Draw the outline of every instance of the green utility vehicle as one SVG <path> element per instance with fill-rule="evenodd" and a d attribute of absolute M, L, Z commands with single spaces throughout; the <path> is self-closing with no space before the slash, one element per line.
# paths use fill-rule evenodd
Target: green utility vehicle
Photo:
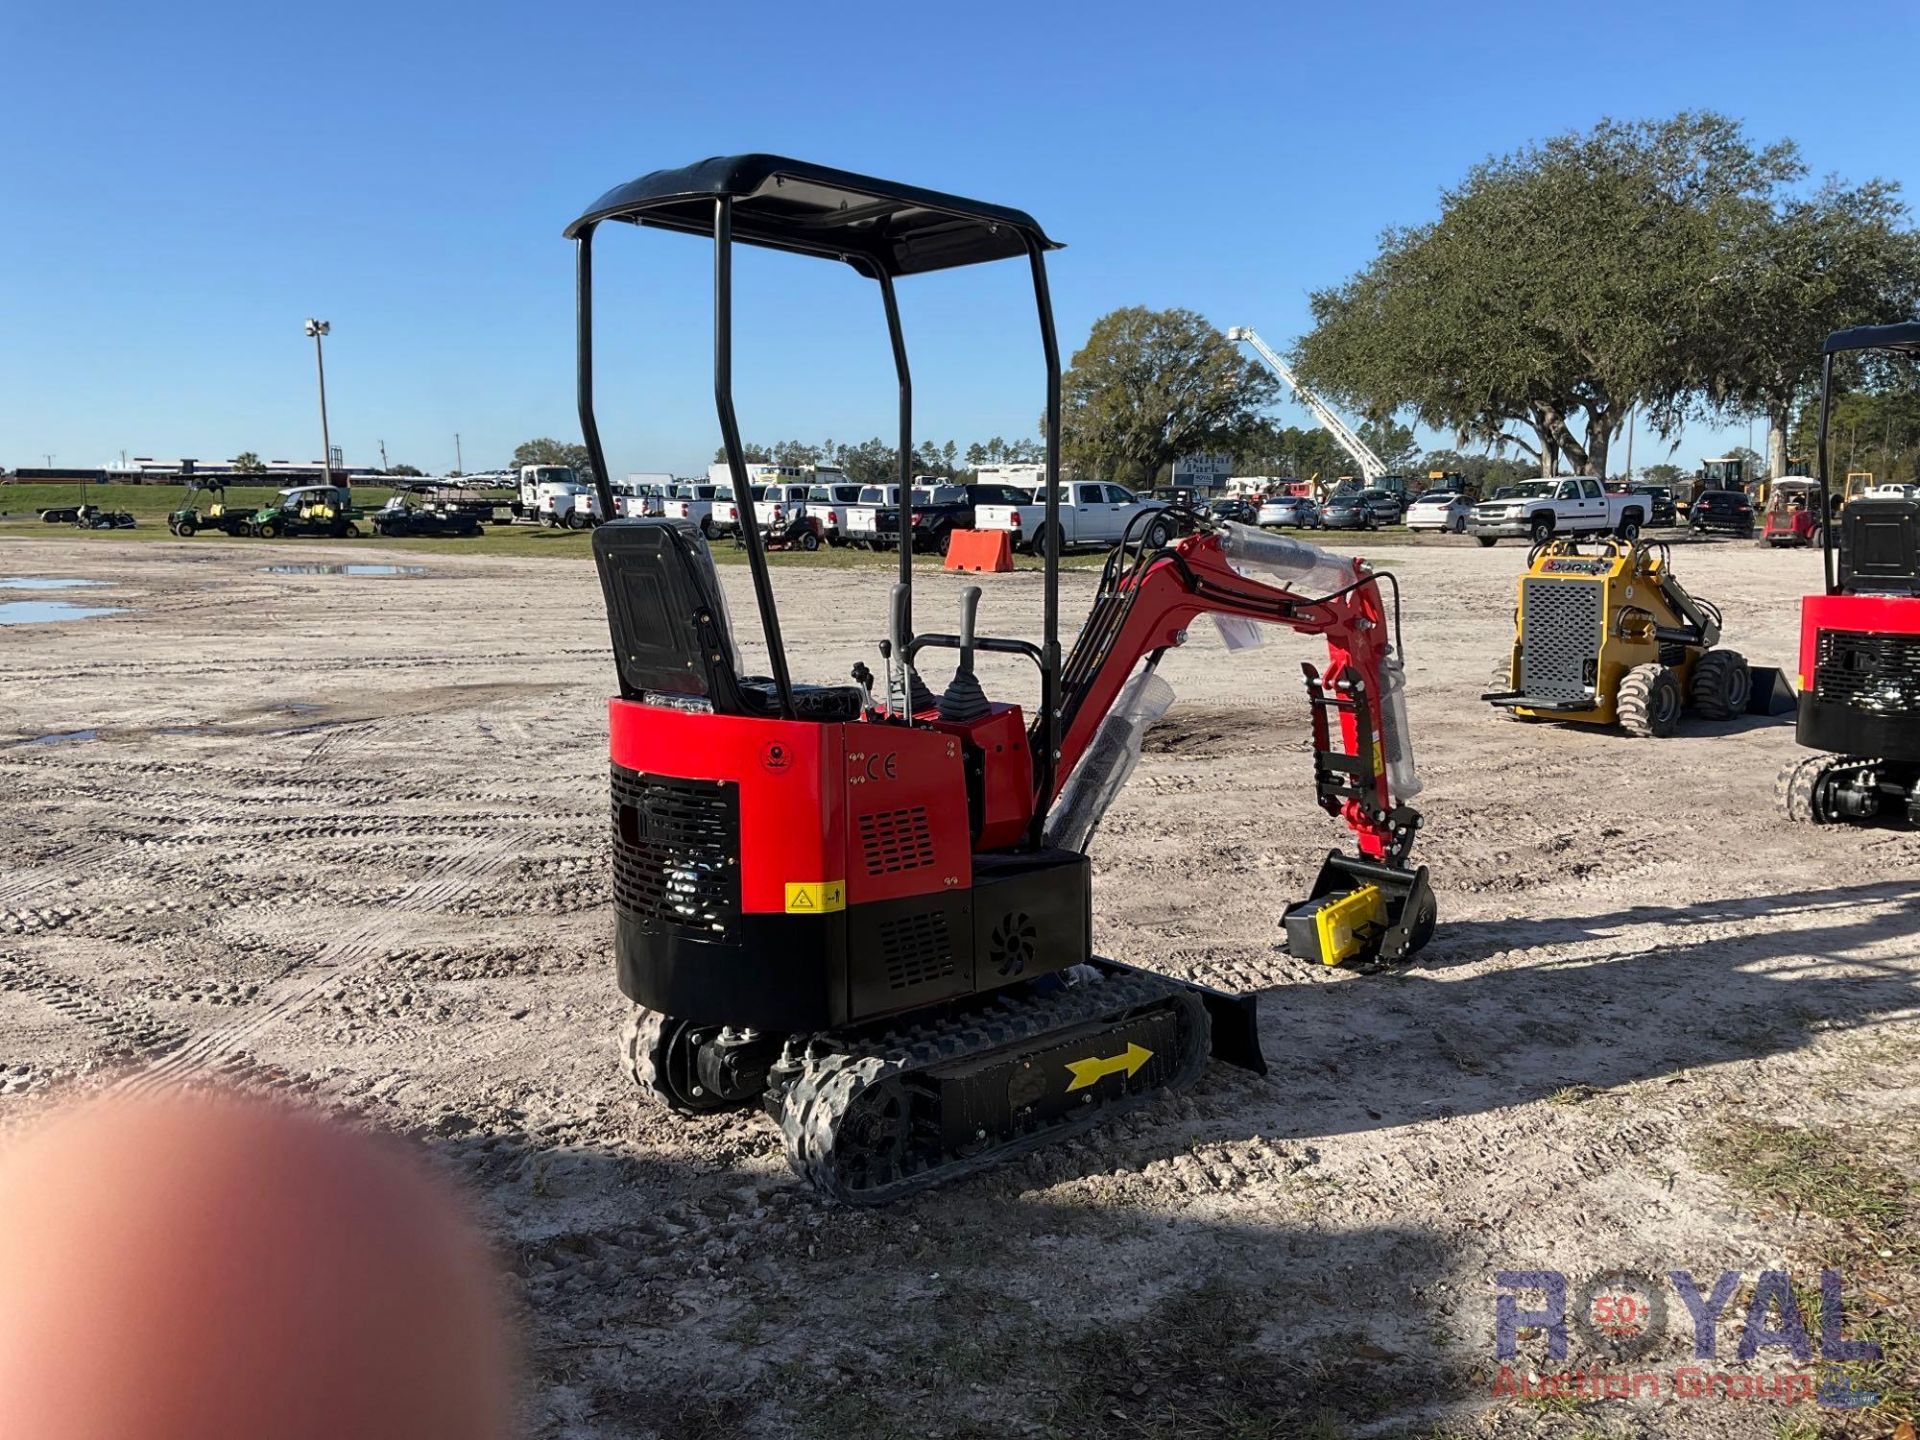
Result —
<path fill-rule="evenodd" d="M 219 481 L 195 481 L 189 485 L 181 507 L 169 514 L 167 522 L 169 531 L 180 538 L 190 538 L 201 530 L 217 530 L 232 536 L 248 535 L 256 511 L 252 508 L 231 508 L 225 502 L 226 486 Z"/>
<path fill-rule="evenodd" d="M 248 533 L 258 538 L 275 538 L 286 536 L 358 537 L 361 533 L 360 522 L 366 514 L 354 503 L 350 486 L 312 485 L 284 489 L 266 506 L 256 511 L 249 522 Z"/>

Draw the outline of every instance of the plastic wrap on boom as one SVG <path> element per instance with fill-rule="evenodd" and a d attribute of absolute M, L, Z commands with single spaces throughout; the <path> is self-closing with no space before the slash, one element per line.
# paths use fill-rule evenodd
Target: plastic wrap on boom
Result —
<path fill-rule="evenodd" d="M 1084 755 L 1065 784 L 1049 816 L 1044 836 L 1048 845 L 1084 853 L 1103 817 L 1136 767 L 1146 731 L 1164 715 L 1174 700 L 1173 687 L 1153 670 L 1143 670 L 1127 682 L 1097 730 Z"/>
<path fill-rule="evenodd" d="M 1325 596 L 1350 588 L 1358 577 L 1355 560 L 1338 556 L 1309 543 L 1234 522 L 1228 522 L 1222 548 L 1227 561 L 1239 574 L 1264 583 L 1275 583 L 1307 599 Z"/>
<path fill-rule="evenodd" d="M 1383 693 L 1381 699 L 1381 741 L 1390 794 L 1396 802 L 1405 803 L 1423 788 L 1414 761 L 1406 705 L 1404 668 L 1398 655 L 1389 650 L 1380 665 Z"/>

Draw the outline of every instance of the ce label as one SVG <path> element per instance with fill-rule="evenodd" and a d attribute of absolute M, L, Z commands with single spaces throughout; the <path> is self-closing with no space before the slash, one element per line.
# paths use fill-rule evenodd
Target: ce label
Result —
<path fill-rule="evenodd" d="M 866 757 L 864 763 L 864 774 L 867 781 L 892 780 L 898 779 L 897 762 L 897 751 L 883 755 L 871 754 Z"/>

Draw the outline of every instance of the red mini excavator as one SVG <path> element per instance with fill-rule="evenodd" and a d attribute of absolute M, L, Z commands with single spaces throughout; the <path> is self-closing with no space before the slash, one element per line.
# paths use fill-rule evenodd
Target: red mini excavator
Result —
<path fill-rule="evenodd" d="M 1232 645 L 1260 622 L 1326 637 L 1331 662 L 1306 668 L 1319 803 L 1357 833 L 1359 856 L 1328 855 L 1312 894 L 1283 917 L 1290 948 L 1325 963 L 1400 961 L 1431 937 L 1436 913 L 1424 872 L 1405 863 L 1418 827 L 1394 609 L 1365 564 L 1188 511 L 1150 511 L 1179 520 L 1180 537 L 1159 549 L 1131 531 L 1109 557 L 1090 615 L 1064 660 L 1059 641 L 1058 555 L 1046 555 L 1041 642 L 975 634 L 976 588 L 955 634 L 914 630 L 911 547 L 901 546 L 881 678 L 857 664 L 851 685 L 804 684 L 791 678 L 766 557 L 755 526 L 743 533 L 769 675 L 746 674 L 710 553 L 697 529 L 664 519 L 609 522 L 594 534 L 620 686 L 610 705 L 617 978 L 637 1008 L 625 1042 L 635 1080 L 671 1109 L 695 1114 L 760 1102 L 779 1120 L 794 1167 L 827 1194 L 874 1204 L 981 1168 L 1193 1081 L 1211 1056 L 1264 1071 L 1251 1002 L 1093 955 L 1088 841 L 1171 693 L 1155 667 L 1198 615 L 1215 615 Z M 568 229 L 579 256 L 579 412 L 598 484 L 608 475 L 593 408 L 591 243 L 608 220 L 712 236 L 715 246 L 715 396 L 736 493 L 748 483 L 731 394 L 731 263 L 736 242 L 840 261 L 878 285 L 898 376 L 900 485 L 912 482 L 911 381 L 894 288 L 898 277 L 994 260 L 1027 259 L 1046 363 L 1047 527 L 1058 533 L 1060 376 L 1044 256 L 1057 246 L 1022 212 L 774 157 L 753 154 L 650 174 L 606 194 Z M 1024 658 L 1038 670 L 1038 709 L 990 700 L 974 670 L 979 653 Z M 933 650 L 953 652 L 957 669 L 936 697 L 919 673 Z"/>
<path fill-rule="evenodd" d="M 1779 799 L 1789 819 L 1811 823 L 1920 824 L 1920 503 L 1908 492 L 1843 499 L 1830 493 L 1827 428 L 1833 402 L 1835 357 L 1860 352 L 1892 369 L 1920 364 L 1920 320 L 1835 331 L 1824 344 L 1818 438 L 1819 516 L 1834 518 L 1820 526 L 1824 556 L 1824 593 L 1803 598 L 1797 742 L 1818 752 L 1789 764 L 1779 778 Z"/>

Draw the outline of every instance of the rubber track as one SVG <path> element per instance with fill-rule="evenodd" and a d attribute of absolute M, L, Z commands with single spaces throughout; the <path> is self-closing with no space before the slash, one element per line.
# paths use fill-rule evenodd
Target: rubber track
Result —
<path fill-rule="evenodd" d="M 1161 1095 L 1190 1085 L 1204 1069 L 1210 1055 L 1210 1023 L 1199 997 L 1171 982 L 1143 976 L 1112 976 L 1037 997 L 1001 997 L 992 1007 L 881 1035 L 868 1044 L 812 1059 L 788 1092 L 781 1109 L 781 1125 L 790 1164 L 822 1194 L 851 1205 L 882 1204 L 989 1169 L 1003 1161 L 1086 1130 L 1107 1117 L 1136 1109 Z M 1172 1080 L 1152 1089 L 1125 1092 L 983 1151 L 951 1158 L 885 1185 L 855 1191 L 843 1184 L 835 1151 L 836 1134 L 858 1098 L 874 1083 L 1008 1047 L 1050 1041 L 1059 1032 L 1093 1022 L 1117 1023 L 1142 1007 L 1170 1005 L 1187 1012 L 1191 1044 Z"/>
<path fill-rule="evenodd" d="M 1823 780 L 1846 771 L 1867 771 L 1882 762 L 1877 758 L 1846 756 L 1828 753 L 1815 753 L 1790 762 L 1781 770 L 1776 783 L 1776 797 L 1781 810 L 1790 821 L 1820 825 L 1836 823 L 1816 812 L 1814 803 L 1818 787 Z"/>

